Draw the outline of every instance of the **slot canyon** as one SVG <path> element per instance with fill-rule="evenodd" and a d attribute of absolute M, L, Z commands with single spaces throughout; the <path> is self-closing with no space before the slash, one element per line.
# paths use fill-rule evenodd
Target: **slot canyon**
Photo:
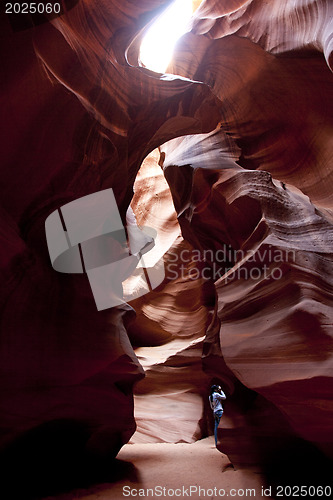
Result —
<path fill-rule="evenodd" d="M 214 424 L 208 398 L 211 384 L 220 384 L 226 395 L 215 457 L 226 456 L 235 470 L 260 474 L 264 485 L 304 485 L 306 498 L 313 496 L 309 488 L 331 483 L 333 451 L 333 336 L 332 327 L 333 265 L 333 1 L 327 0 L 205 0 L 192 2 L 193 14 L 187 32 L 179 39 L 166 73 L 156 73 L 141 62 L 140 45 L 150 25 L 172 2 L 164 0 L 62 0 L 60 15 L 5 12 L 5 1 L 1 6 L 1 341 L 1 423 L 0 456 L 3 499 L 27 500 L 65 493 L 80 488 L 116 481 L 119 453 L 126 446 L 128 460 L 136 446 L 192 446 L 213 446 Z M 45 230 L 46 219 L 71 202 L 111 188 L 127 235 L 132 227 L 151 230 L 154 246 L 147 254 L 145 273 L 135 272 L 126 282 L 129 299 L 98 311 L 86 272 L 59 272 L 52 268 Z M 154 284 L 150 283 L 157 267 L 164 276 Z"/>

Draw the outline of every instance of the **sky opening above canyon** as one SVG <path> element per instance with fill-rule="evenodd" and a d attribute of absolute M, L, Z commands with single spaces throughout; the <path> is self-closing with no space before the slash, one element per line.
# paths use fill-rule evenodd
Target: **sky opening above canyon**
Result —
<path fill-rule="evenodd" d="M 142 42 L 140 50 L 140 58 L 143 65 L 148 68 L 157 72 L 164 73 L 171 59 L 174 48 L 177 41 L 182 35 L 188 31 L 189 21 L 192 15 L 192 0 L 175 0 L 157 19 L 148 31 Z"/>

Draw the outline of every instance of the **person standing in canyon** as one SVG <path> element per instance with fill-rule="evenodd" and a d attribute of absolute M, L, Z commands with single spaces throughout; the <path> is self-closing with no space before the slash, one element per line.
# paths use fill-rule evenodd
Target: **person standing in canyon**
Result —
<path fill-rule="evenodd" d="M 215 446 L 217 446 L 217 431 L 220 420 L 223 414 L 223 410 L 222 401 L 226 399 L 226 397 L 220 385 L 212 385 L 209 398 L 210 406 L 213 411 L 214 417 L 214 430 L 215 442 Z"/>

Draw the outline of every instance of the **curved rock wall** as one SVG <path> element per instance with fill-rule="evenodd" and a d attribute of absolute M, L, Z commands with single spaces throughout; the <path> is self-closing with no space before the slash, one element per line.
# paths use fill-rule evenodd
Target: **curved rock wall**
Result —
<path fill-rule="evenodd" d="M 237 167 L 216 172 L 210 189 L 201 189 L 211 181 L 212 172 L 203 167 L 188 172 L 188 184 L 192 185 L 191 202 L 186 212 L 179 217 L 189 238 L 193 230 L 193 242 L 197 243 L 198 236 L 204 252 L 212 257 L 211 268 L 218 296 L 218 316 L 221 322 L 218 339 L 225 364 L 237 379 L 269 400 L 281 411 L 298 434 L 314 443 L 327 453 L 331 448 L 330 403 L 331 367 L 331 300 L 328 291 L 331 285 L 332 227 L 330 220 L 310 203 L 309 198 L 293 187 L 273 180 L 268 172 L 250 171 Z M 176 178 L 177 170 L 166 167 L 166 175 L 170 184 L 180 185 Z M 212 214 L 220 213 L 217 219 L 212 219 Z M 166 144 L 163 148 L 168 158 Z"/>
<path fill-rule="evenodd" d="M 311 1 L 300 7 L 285 1 L 270 7 L 253 2 L 234 6 L 226 13 L 223 5 L 204 2 L 196 13 L 193 32 L 185 36 L 179 46 L 171 70 L 209 84 L 222 103 L 221 131 L 207 136 L 189 137 L 172 141 L 161 148 L 168 181 L 175 194 L 176 208 L 180 198 L 186 200 L 187 210 L 180 213 L 180 223 L 191 242 L 197 242 L 215 252 L 215 264 L 220 264 L 221 270 L 214 278 L 219 299 L 218 314 L 221 321 L 220 339 L 223 358 L 230 369 L 246 386 L 259 392 L 278 407 L 301 436 L 313 442 L 326 452 L 331 449 L 332 437 L 329 421 L 331 380 L 330 376 L 332 335 L 330 290 L 331 284 L 332 235 L 331 192 L 332 159 L 329 155 L 333 115 L 330 105 L 333 88 L 332 75 L 321 53 L 310 50 L 307 46 L 322 48 L 319 39 L 330 24 L 328 3 L 316 3 L 317 14 L 312 24 L 307 21 L 316 6 Z M 286 32 L 280 29 L 282 19 L 292 23 L 301 10 L 303 15 L 298 21 L 286 44 Z M 179 191 L 179 179 L 192 186 L 191 195 Z M 191 163 L 193 171 L 187 170 L 187 183 L 181 167 Z M 325 27 L 320 36 L 315 23 L 321 23 Z M 210 143 L 220 137 L 220 148 Z M 258 38 L 259 26 L 267 36 Z M 219 249 L 224 249 L 226 255 L 219 258 Z M 193 45 L 200 49 L 191 56 Z M 204 40 L 197 33 L 210 34 Z M 235 145 L 241 149 L 237 159 Z"/>
<path fill-rule="evenodd" d="M 112 186 L 124 224 L 126 211 L 133 195 L 133 183 L 143 158 L 159 144 L 180 134 L 207 131 L 211 129 L 211 120 L 218 122 L 217 100 L 204 85 L 175 77 L 163 78 L 148 71 L 130 67 L 125 60 L 125 50 L 134 36 L 164 2 L 156 1 L 142 7 L 131 2 L 82 0 L 64 15 L 29 29 L 9 20 L 1 8 L 1 66 L 3 70 L 1 101 L 1 148 L 2 170 L 1 207 L 1 268 L 2 276 L 1 299 L 1 439 L 0 444 L 4 477 L 28 497 L 30 488 L 56 488 L 67 482 L 81 481 L 104 470 L 100 463 L 113 457 L 135 431 L 132 385 L 144 375 L 128 339 L 127 329 L 134 310 L 120 307 L 97 313 L 86 276 L 61 275 L 52 270 L 47 252 L 44 225 L 49 214 L 69 201 Z M 204 110 L 206 104 L 209 110 L 209 118 Z M 36 450 L 30 458 L 31 446 Z"/>
<path fill-rule="evenodd" d="M 183 37 L 169 70 L 208 83 L 221 102 L 221 129 L 207 135 L 186 137 L 173 140 L 161 147 L 161 158 L 179 216 L 179 221 L 186 239 L 205 253 L 210 252 L 212 274 L 218 295 L 217 317 L 214 330 L 207 336 L 204 362 L 207 373 L 218 374 L 232 393 L 229 415 L 239 406 L 230 421 L 227 412 L 221 426 L 221 447 L 237 463 L 263 461 L 263 456 L 273 452 L 272 442 L 277 443 L 276 435 L 290 439 L 293 434 L 311 442 L 325 454 L 332 457 L 331 398 L 332 335 L 331 304 L 332 233 L 331 190 L 332 161 L 330 153 L 332 117 L 330 106 L 332 91 L 332 75 L 321 53 L 315 23 L 307 28 L 307 45 L 304 41 L 303 24 L 314 7 L 313 1 L 303 8 L 303 16 L 286 46 L 280 20 L 288 14 L 290 23 L 299 10 L 296 5 L 294 13 L 288 2 L 266 11 L 266 4 L 259 9 L 257 2 L 233 5 L 227 13 L 223 11 L 224 5 L 204 2 L 196 14 L 193 31 Z M 245 389 L 240 389 L 237 381 L 264 397 L 258 407 L 258 395 L 241 410 Z M 317 21 L 328 27 L 331 19 L 325 15 L 328 7 L 325 3 L 318 5 Z M 263 455 L 257 457 L 253 449 L 264 451 L 262 436 L 270 437 L 271 442 Z M 260 432 L 256 431 L 251 421 L 254 414 L 261 425 Z M 259 27 L 267 30 L 264 37 L 258 37 Z M 280 422 L 277 430 L 271 427 L 271 422 Z M 246 419 L 251 409 L 251 420 Z"/>

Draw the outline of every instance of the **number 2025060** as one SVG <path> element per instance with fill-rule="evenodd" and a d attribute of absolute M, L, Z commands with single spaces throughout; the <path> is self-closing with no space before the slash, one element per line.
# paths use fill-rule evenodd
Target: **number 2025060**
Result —
<path fill-rule="evenodd" d="M 26 2 L 20 3 L 16 2 L 12 3 L 8 1 L 5 5 L 5 12 L 8 14 L 57 14 L 61 14 L 61 6 L 59 2 L 54 3 L 46 2 L 47 3 L 40 2 L 36 3 L 30 2 L 24 3 Z"/>

